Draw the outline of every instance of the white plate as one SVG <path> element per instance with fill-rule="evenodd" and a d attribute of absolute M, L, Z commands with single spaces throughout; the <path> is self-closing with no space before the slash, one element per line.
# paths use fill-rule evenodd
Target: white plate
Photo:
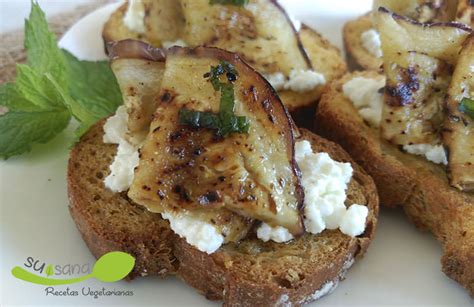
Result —
<path fill-rule="evenodd" d="M 106 284 L 93 280 L 68 286 L 57 286 L 56 290 L 80 291 L 78 297 L 46 295 L 45 287 L 20 281 L 11 276 L 10 271 L 13 266 L 23 264 L 28 256 L 45 262 L 62 265 L 73 264 L 93 264 L 95 260 L 83 242 L 69 214 L 65 179 L 69 145 L 72 139 L 72 127 L 48 144 L 35 146 L 32 153 L 0 162 L 1 247 L 1 292 L 0 305 L 26 304 L 31 305 L 91 305 L 95 304 L 120 305 L 203 306 L 220 304 L 208 301 L 185 284 L 175 279 L 141 278 L 130 283 L 124 282 Z M 465 306 L 472 305 L 472 301 L 464 290 L 440 271 L 441 248 L 431 235 L 417 231 L 407 220 L 400 210 L 385 210 L 381 214 L 376 238 L 365 257 L 356 263 L 334 293 L 318 301 L 318 306 L 337 306 L 358 305 L 363 306 L 400 305 L 434 305 Z M 332 42 L 341 48 L 341 29 L 343 23 L 369 10 L 371 0 L 362 1 L 288 0 L 283 2 L 291 14 L 318 30 Z M 83 59 L 99 59 L 105 57 L 100 34 L 102 25 L 117 5 L 110 5 L 94 12 L 73 26 L 61 41 L 61 45 Z M 99 291 L 103 286 L 108 290 L 133 290 L 133 297 L 110 296 L 95 298 L 80 293 L 84 287 Z"/>

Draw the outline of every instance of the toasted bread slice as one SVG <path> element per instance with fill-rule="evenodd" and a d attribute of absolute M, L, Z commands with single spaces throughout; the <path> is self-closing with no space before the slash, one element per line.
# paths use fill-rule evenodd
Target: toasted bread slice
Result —
<path fill-rule="evenodd" d="M 109 166 L 116 151 L 116 145 L 103 144 L 103 122 L 99 122 L 76 144 L 71 153 L 68 170 L 68 187 L 71 214 L 88 247 L 96 257 L 113 250 L 128 252 L 136 258 L 136 265 L 129 277 L 133 278 L 142 275 L 158 275 L 162 277 L 175 274 L 210 299 L 223 300 L 225 305 L 253 306 L 260 305 L 293 304 L 298 305 L 312 301 L 331 291 L 344 276 L 353 261 L 364 254 L 374 236 L 378 212 L 378 198 L 373 181 L 339 146 L 302 129 L 302 137 L 312 143 L 313 150 L 328 152 L 333 159 L 352 163 L 355 172 L 349 186 L 347 203 L 367 204 L 369 211 L 365 233 L 354 239 L 337 231 L 327 230 L 318 235 L 306 234 L 286 244 L 265 242 L 249 237 L 239 244 L 226 244 L 213 254 L 207 254 L 199 251 L 175 235 L 170 229 L 167 221 L 162 220 L 160 215 L 151 213 L 132 203 L 124 194 L 115 194 L 105 188 L 103 178 L 109 174 Z"/>
<path fill-rule="evenodd" d="M 335 79 L 340 77 L 347 72 L 347 67 L 339 49 L 331 44 L 313 29 L 303 25 L 299 33 L 299 38 L 304 49 L 315 71 L 323 74 L 327 84 Z M 282 91 L 279 93 L 282 100 L 299 126 L 308 126 L 312 119 L 309 115 L 314 113 L 315 106 L 321 95 L 324 85 L 320 85 L 310 92 L 299 93 L 291 91 Z M 161 41 L 147 39 L 146 35 L 142 35 L 131 31 L 124 25 L 123 20 L 128 4 L 124 4 L 116 11 L 111 16 L 104 27 L 102 35 L 105 43 L 127 39 L 136 39 L 141 40 L 157 47 L 161 46 Z"/>
<path fill-rule="evenodd" d="M 346 57 L 348 65 L 351 70 L 369 70 L 380 71 L 383 63 L 382 58 L 378 58 L 372 54 L 363 46 L 362 37 L 361 37 L 364 32 L 373 28 L 371 15 L 369 13 L 346 23 L 343 28 L 343 40 L 346 53 Z"/>
<path fill-rule="evenodd" d="M 431 231 L 443 245 L 444 253 L 442 260 L 443 272 L 461 284 L 474 296 L 474 194 L 464 193 L 454 188 L 450 187 L 444 167 L 429 162 L 423 158 L 402 152 L 395 146 L 380 138 L 378 129 L 369 127 L 360 116 L 350 100 L 343 94 L 342 87 L 344 83 L 357 76 L 369 78 L 383 78 L 378 73 L 367 71 L 349 74 L 328 86 L 320 101 L 316 115 L 316 131 L 322 135 L 342 145 L 361 166 L 373 177 L 376 182 L 382 204 L 386 206 L 392 206 L 402 205 L 406 213 L 416 226 L 422 229 Z"/>
<path fill-rule="evenodd" d="M 164 276 L 176 272 L 177 264 L 170 243 L 174 238 L 174 233 L 169 227 L 168 222 L 160 218 L 160 216 L 149 212 L 143 207 L 131 202 L 125 193 L 115 193 L 105 188 L 103 181 L 110 172 L 109 167 L 115 157 L 117 145 L 103 144 L 103 126 L 105 119 L 91 128 L 72 149 L 68 167 L 68 192 L 70 204 L 69 209 L 78 229 L 87 245 L 96 258 L 110 251 L 122 251 L 130 253 L 136 258 L 135 267 L 128 277 L 133 278 L 145 274 Z"/>

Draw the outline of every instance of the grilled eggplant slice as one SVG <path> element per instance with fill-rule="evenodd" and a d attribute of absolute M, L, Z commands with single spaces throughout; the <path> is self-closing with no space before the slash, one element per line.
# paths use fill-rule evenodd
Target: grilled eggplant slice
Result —
<path fill-rule="evenodd" d="M 433 144 L 439 142 L 439 130 L 443 122 L 443 100 L 450 82 L 453 65 L 457 62 L 458 54 L 463 43 L 471 31 L 466 26 L 456 23 L 434 24 L 421 24 L 391 12 L 381 7 L 376 16 L 378 28 L 381 36 L 383 54 L 384 70 L 387 76 L 387 84 L 385 88 L 385 103 L 383 109 L 381 127 L 382 135 L 393 143 L 403 145 L 425 143 Z"/>
<path fill-rule="evenodd" d="M 123 24 L 123 19 L 127 7 L 126 3 L 114 13 L 106 24 L 103 31 L 103 37 L 106 43 L 129 38 L 138 39 L 158 47 L 162 47 L 162 43 L 180 40 L 190 47 L 202 46 L 222 48 L 237 53 L 261 73 L 265 75 L 280 73 L 288 77 L 293 69 L 297 70 L 309 70 L 313 68 L 318 72 L 323 74 L 327 82 L 344 73 L 346 68 L 337 50 L 322 39 L 316 32 L 304 25 L 298 33 L 282 7 L 275 0 L 250 0 L 248 5 L 242 7 L 231 5 L 210 4 L 208 0 L 173 0 L 171 5 L 170 0 L 150 1 L 145 1 L 146 13 L 145 20 L 146 32 L 141 34 L 130 32 Z M 320 85 L 311 90 L 300 92 L 285 90 L 279 91 L 280 96 L 285 105 L 292 112 L 301 111 L 314 105 L 321 95 L 324 86 Z M 151 18 L 158 19 L 151 23 Z M 178 4 L 180 9 L 175 9 Z"/>
<path fill-rule="evenodd" d="M 187 21 L 184 32 L 184 40 L 191 46 L 212 46 L 238 53 L 250 64 L 260 72 L 267 74 L 281 72 L 288 77 L 292 69 L 302 70 L 311 69 L 311 64 L 302 46 L 297 33 L 290 19 L 276 1 L 262 0 L 250 0 L 248 4 L 243 7 L 231 5 L 210 4 L 210 0 L 181 0 L 184 17 Z"/>
<path fill-rule="evenodd" d="M 471 26 L 472 29 L 474 22 L 474 18 L 473 9 L 474 5 L 472 1 L 470 0 L 459 0 L 458 3 L 456 16 L 456 20 L 463 23 Z"/>
<path fill-rule="evenodd" d="M 450 65 L 438 59 L 414 51 L 390 54 L 390 65 L 383 66 L 387 77 L 385 91 L 384 104 L 382 113 L 381 132 L 384 138 L 395 144 L 403 145 L 424 143 L 431 144 L 436 143 L 439 138 L 439 130 L 443 122 L 443 102 L 451 77 L 452 69 Z"/>
<path fill-rule="evenodd" d="M 419 23 L 402 16 L 394 13 L 382 7 L 378 11 L 375 17 L 377 26 L 380 33 L 385 63 L 391 60 L 389 55 L 398 52 L 404 52 L 415 51 L 445 61 L 451 65 L 455 65 L 463 43 L 467 37 L 472 31 L 469 27 L 463 24 L 454 22 L 445 23 L 425 24 Z"/>
<path fill-rule="evenodd" d="M 161 82 L 165 68 L 165 61 L 146 61 L 139 59 L 116 59 L 111 65 L 113 71 L 117 78 L 123 97 L 125 106 L 129 115 L 128 122 L 128 129 L 130 133 L 132 143 L 138 143 L 143 141 L 148 132 L 149 126 L 151 122 L 153 114 L 157 107 L 156 90 L 160 88 Z"/>
<path fill-rule="evenodd" d="M 454 72 L 447 96 L 445 127 L 443 135 L 443 141 L 448 150 L 449 156 L 449 171 L 451 183 L 456 188 L 466 191 L 474 191 L 474 123 L 473 114 L 468 114 L 461 105 L 462 98 L 466 98 L 474 99 L 474 35 L 471 35 L 466 42 L 461 52 L 459 60 Z"/>
<path fill-rule="evenodd" d="M 458 0 L 375 0 L 373 6 L 375 13 L 380 7 L 384 7 L 398 14 L 423 23 L 444 22 L 455 20 Z"/>
<path fill-rule="evenodd" d="M 233 212 L 240 220 L 234 223 L 240 228 L 251 219 L 257 219 L 275 226 L 283 226 L 296 236 L 304 231 L 300 213 L 303 197 L 298 168 L 294 158 L 294 126 L 286 110 L 270 85 L 255 71 L 237 56 L 219 49 L 202 47 L 191 49 L 175 47 L 167 51 L 166 66 L 160 85 L 155 91 L 155 101 L 159 101 L 140 155 L 140 163 L 135 172 L 135 178 L 129 191 L 129 198 L 155 212 L 173 211 L 178 214 L 183 212 L 216 222 L 215 215 Z M 190 110 L 219 112 L 220 95 L 203 75 L 209 71 L 211 66 L 216 66 L 221 61 L 226 61 L 234 66 L 240 76 L 234 83 L 236 115 L 246 116 L 250 124 L 249 133 L 233 134 L 227 137 L 217 137 L 212 130 L 183 126 L 178 123 L 178 112 L 185 107 Z M 148 56 L 152 47 L 148 46 L 146 52 L 138 52 L 145 63 L 154 59 Z M 115 61 L 124 60 L 119 55 Z M 128 53 L 128 58 L 136 58 Z"/>
<path fill-rule="evenodd" d="M 128 7 L 128 3 L 124 3 L 118 10 L 114 12 L 104 26 L 102 35 L 106 43 L 130 39 L 135 39 L 150 43 L 155 46 L 161 46 L 162 42 L 167 41 L 174 41 L 178 40 L 184 27 L 184 21 L 181 9 L 180 2 L 176 0 L 142 0 L 145 10 L 144 25 L 145 23 L 145 33 L 140 33 L 129 30 L 123 22 L 124 17 Z"/>

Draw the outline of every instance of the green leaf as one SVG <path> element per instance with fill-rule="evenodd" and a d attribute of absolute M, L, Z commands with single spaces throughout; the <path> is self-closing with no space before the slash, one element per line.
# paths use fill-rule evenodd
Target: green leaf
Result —
<path fill-rule="evenodd" d="M 68 78 L 73 81 L 69 83 L 69 92 L 73 99 L 65 99 L 75 118 L 83 124 L 78 131 L 79 136 L 92 125 L 101 119 L 108 116 L 116 111 L 117 107 L 123 103 L 121 92 L 116 79 L 107 61 L 93 62 L 79 60 L 67 51 L 63 50 L 67 63 L 67 70 Z"/>
<path fill-rule="evenodd" d="M 49 29 L 45 15 L 38 4 L 32 1 L 31 4 L 31 11 L 29 17 L 25 22 L 25 39 L 24 44 L 27 55 L 28 64 L 34 71 L 40 75 L 46 73 L 52 74 L 58 81 L 61 86 L 67 86 L 67 83 L 65 67 L 65 59 L 60 49 L 57 45 L 57 41 L 55 36 Z"/>
<path fill-rule="evenodd" d="M 210 2 L 209 2 L 211 5 L 218 4 L 228 5 L 243 6 L 247 4 L 248 4 L 249 1 L 247 0 L 210 0 Z"/>
<path fill-rule="evenodd" d="M 24 97 L 20 93 L 15 84 L 11 83 L 0 84 L 0 105 L 6 107 L 12 111 L 19 111 L 32 112 L 39 109 L 37 106 L 33 104 Z"/>
<path fill-rule="evenodd" d="M 53 275 L 54 274 L 54 270 L 53 265 L 51 265 L 51 264 L 47 266 L 45 272 L 48 277 Z"/>
<path fill-rule="evenodd" d="M 115 282 L 120 280 L 126 277 L 133 269 L 135 265 L 135 258 L 129 254 L 122 252 L 116 251 L 114 252 L 110 252 L 100 257 L 97 261 L 93 268 L 93 274 L 95 278 L 101 281 L 106 282 Z"/>
<path fill-rule="evenodd" d="M 57 111 L 44 111 L 34 112 L 10 111 L 0 117 L 0 157 L 6 158 L 26 152 L 30 150 L 33 143 L 44 143 L 50 140 L 65 128 L 68 124 L 70 120 L 70 114 L 67 109 Z"/>
<path fill-rule="evenodd" d="M 471 119 L 474 119 L 474 100 L 466 97 L 462 99 L 459 106 L 459 110 L 463 113 L 464 113 L 471 117 Z"/>
<path fill-rule="evenodd" d="M 30 67 L 23 64 L 17 64 L 17 75 L 16 84 L 18 92 L 22 97 L 36 106 L 44 110 L 59 108 L 62 109 L 66 109 L 61 96 L 56 89 L 56 87 L 46 75 L 47 74 L 39 74 Z"/>

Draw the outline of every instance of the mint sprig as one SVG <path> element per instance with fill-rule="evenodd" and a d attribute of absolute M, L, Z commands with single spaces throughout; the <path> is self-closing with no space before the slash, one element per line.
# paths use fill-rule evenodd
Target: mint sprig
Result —
<path fill-rule="evenodd" d="M 115 78 L 107 62 L 98 62 L 80 61 L 71 54 L 59 48 L 54 34 L 49 30 L 45 15 L 37 3 L 32 2 L 30 15 L 25 24 L 25 39 L 24 44 L 27 56 L 27 64 L 17 64 L 17 75 L 15 83 L 8 83 L 0 85 L 0 106 L 6 107 L 7 112 L 0 113 L 0 158 L 7 158 L 29 151 L 34 143 L 46 143 L 67 127 L 72 116 L 81 124 L 76 132 L 77 136 L 81 135 L 92 125 L 97 121 L 113 113 L 122 102 L 120 91 Z"/>

